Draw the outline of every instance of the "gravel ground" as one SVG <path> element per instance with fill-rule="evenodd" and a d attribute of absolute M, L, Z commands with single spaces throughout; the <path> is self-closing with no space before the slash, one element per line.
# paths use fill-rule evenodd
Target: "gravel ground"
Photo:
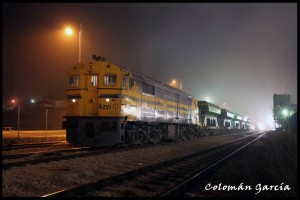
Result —
<path fill-rule="evenodd" d="M 24 167 L 14 167 L 6 170 L 2 170 L 2 191 L 4 197 L 37 197 L 63 189 L 65 189 L 93 181 L 95 181 L 114 175 L 120 174 L 128 171 L 134 169 L 182 155 L 186 154 L 190 152 L 223 143 L 234 139 L 239 138 L 246 134 L 232 134 L 234 135 L 211 136 L 200 139 L 194 139 L 183 141 L 172 142 L 168 145 L 157 144 L 152 147 L 148 148 L 102 155 L 85 157 L 59 161 L 53 161 L 46 164 L 28 165 Z"/>

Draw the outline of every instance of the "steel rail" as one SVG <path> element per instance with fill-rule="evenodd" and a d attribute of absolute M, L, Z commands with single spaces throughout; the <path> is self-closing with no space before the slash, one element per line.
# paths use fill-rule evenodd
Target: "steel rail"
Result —
<path fill-rule="evenodd" d="M 14 144 L 6 145 L 2 146 L 2 150 L 5 151 L 17 149 L 32 148 L 48 146 L 62 143 L 64 142 L 43 142 L 41 143 L 34 143 L 18 144 Z"/>
<path fill-rule="evenodd" d="M 37 159 L 21 161 L 6 163 L 2 163 L 2 169 L 8 169 L 12 167 L 20 167 L 24 166 L 28 164 L 32 164 L 47 163 L 53 161 L 65 160 L 75 158 L 89 156 L 95 156 L 105 154 L 114 153 L 124 151 L 129 151 L 141 148 L 148 148 L 152 146 L 152 145 L 141 146 L 139 145 L 135 145 L 131 146 L 118 148 L 113 147 L 107 148 L 103 148 L 101 147 L 97 148 L 93 148 L 85 147 L 88 149 L 82 149 L 82 151 L 91 151 L 86 153 L 78 154 L 64 155 L 60 155 L 61 152 L 65 152 L 69 150 L 67 150 L 47 152 L 46 151 L 44 156 L 52 156 L 52 157 Z M 56 153 L 57 156 L 55 156 Z M 16 157 L 18 157 L 17 154 Z M 53 157 L 54 154 L 55 157 Z"/>
<path fill-rule="evenodd" d="M 178 157 L 174 159 L 170 159 L 162 162 L 150 165 L 133 170 L 129 171 L 128 172 L 103 179 L 93 182 L 74 187 L 72 188 L 64 189 L 48 194 L 42 196 L 44 197 L 51 197 L 74 196 L 82 196 L 91 191 L 99 190 L 100 189 L 104 187 L 109 186 L 115 183 L 122 182 L 136 176 L 157 169 L 183 161 L 200 155 L 201 154 L 215 150 L 216 150 L 223 147 L 229 146 L 235 142 L 239 141 L 246 138 L 256 135 L 261 133 L 254 133 L 256 134 L 249 135 L 245 137 L 234 140 L 220 145 L 216 145 L 208 148 L 199 150 L 190 154 Z"/>
<path fill-rule="evenodd" d="M 225 157 L 219 160 L 206 168 L 187 180 L 179 184 L 175 187 L 165 193 L 161 195 L 161 197 L 178 196 L 178 194 L 180 194 L 186 189 L 184 188 L 188 188 L 188 185 L 193 183 L 202 176 L 206 174 L 219 166 L 223 163 L 225 162 L 234 155 L 235 155 L 245 149 L 245 147 L 246 147 L 254 142 L 259 139 L 267 133 L 263 133 L 263 134 L 251 141 L 241 147 L 228 155 Z"/>

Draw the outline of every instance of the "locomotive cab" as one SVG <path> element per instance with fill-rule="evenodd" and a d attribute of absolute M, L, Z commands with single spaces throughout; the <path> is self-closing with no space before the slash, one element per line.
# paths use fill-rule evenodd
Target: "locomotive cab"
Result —
<path fill-rule="evenodd" d="M 109 146 L 124 142 L 124 124 L 126 120 L 120 114 L 120 101 L 122 72 L 119 67 L 116 66 L 103 61 L 93 61 L 86 64 L 80 64 L 68 69 L 68 75 L 69 77 L 66 90 L 67 98 L 66 121 L 63 122 L 63 128 L 65 128 L 67 133 L 66 138 L 69 143 L 91 146 Z"/>

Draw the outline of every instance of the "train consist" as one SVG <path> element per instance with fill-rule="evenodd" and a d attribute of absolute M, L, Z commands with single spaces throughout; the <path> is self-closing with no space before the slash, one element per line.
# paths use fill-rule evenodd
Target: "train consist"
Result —
<path fill-rule="evenodd" d="M 129 144 L 155 143 L 165 140 L 174 140 L 200 136 L 204 134 L 220 134 L 244 131 L 249 129 L 249 120 L 237 114 L 205 101 L 199 101 L 190 94 L 161 82 L 142 76 L 127 69 L 112 64 L 93 56 L 94 60 L 86 64 L 80 63 L 68 69 L 68 80 L 66 92 L 67 98 L 67 107 L 65 119 L 63 122 L 63 128 L 66 129 L 66 139 L 70 144 L 82 146 L 111 146 L 122 143 Z"/>

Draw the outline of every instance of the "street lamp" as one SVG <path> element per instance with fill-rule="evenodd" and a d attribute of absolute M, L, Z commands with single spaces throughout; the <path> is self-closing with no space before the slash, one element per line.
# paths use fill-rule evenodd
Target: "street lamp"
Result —
<path fill-rule="evenodd" d="M 288 110 L 287 109 L 283 109 L 282 112 L 282 114 L 286 117 L 288 114 Z"/>
<path fill-rule="evenodd" d="M 78 62 L 81 63 L 81 42 L 82 28 L 82 24 L 81 24 L 79 32 L 79 55 Z M 65 34 L 69 36 L 73 35 L 73 31 L 71 27 L 67 27 L 65 30 Z"/>
<path fill-rule="evenodd" d="M 286 129 L 288 128 L 288 124 L 287 117 L 289 115 L 289 111 L 287 109 L 283 109 L 282 112 L 282 113 L 284 117 L 284 125 Z"/>
<path fill-rule="evenodd" d="M 174 87 L 176 87 L 177 82 L 175 81 L 177 80 L 173 80 L 170 85 Z"/>
<path fill-rule="evenodd" d="M 69 27 L 68 26 L 65 30 L 65 34 L 68 35 L 72 35 L 73 34 L 73 30 Z"/>
<path fill-rule="evenodd" d="M 178 84 L 176 80 L 175 79 L 173 80 L 172 81 L 169 85 L 171 86 L 179 89 L 182 90 L 182 80 L 180 80 L 179 86 L 178 88 Z"/>
<path fill-rule="evenodd" d="M 15 108 L 15 106 L 16 100 L 14 99 L 12 99 L 11 102 L 12 103 L 14 108 Z"/>
<path fill-rule="evenodd" d="M 205 100 L 208 102 L 211 102 L 210 97 L 208 95 Z"/>

